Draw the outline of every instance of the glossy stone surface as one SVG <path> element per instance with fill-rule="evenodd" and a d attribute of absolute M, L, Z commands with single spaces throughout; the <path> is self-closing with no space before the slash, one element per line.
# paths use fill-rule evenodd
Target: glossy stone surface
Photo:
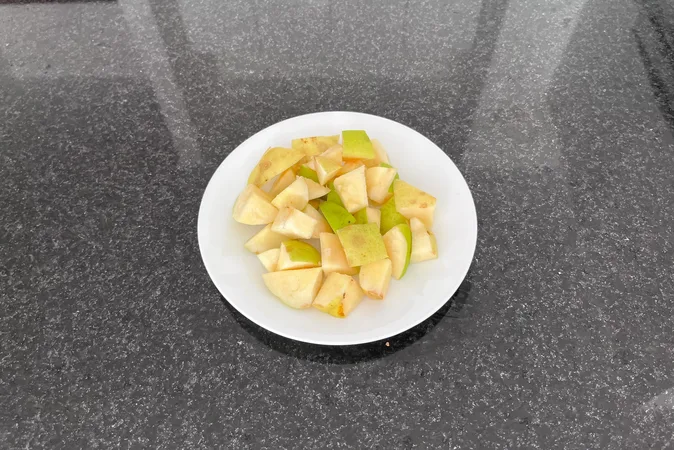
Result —
<path fill-rule="evenodd" d="M 674 7 L 666 0 L 485 0 L 481 2 L 316 0 L 264 1 L 121 0 L 114 2 L 0 3 L 0 448 L 370 448 L 374 449 L 479 448 L 585 449 L 668 448 L 674 445 Z M 286 117 L 323 110 L 356 110 L 385 116 L 415 128 L 443 147 L 469 180 L 481 225 L 474 264 L 456 298 L 425 324 L 387 341 L 354 348 L 321 348 L 288 341 L 259 329 L 233 311 L 213 287 L 201 263 L 195 233 L 200 196 L 216 166 L 247 136 Z"/>

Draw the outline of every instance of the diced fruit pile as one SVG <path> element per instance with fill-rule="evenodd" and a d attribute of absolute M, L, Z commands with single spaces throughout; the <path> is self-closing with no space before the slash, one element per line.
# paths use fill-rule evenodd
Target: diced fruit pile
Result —
<path fill-rule="evenodd" d="M 436 239 L 431 231 L 437 198 L 401 180 L 381 144 L 362 130 L 344 130 L 339 145 L 339 135 L 311 137 L 293 140 L 291 148 L 274 147 L 267 150 L 250 175 L 247 185 L 232 208 L 235 221 L 250 225 L 267 225 L 246 242 L 245 248 L 256 254 L 267 271 L 262 277 L 268 289 L 288 306 L 300 309 L 313 307 L 337 317 L 346 317 L 361 301 L 364 295 L 374 299 L 385 299 L 391 278 L 399 279 L 404 276 L 409 264 L 438 258 Z M 305 240 L 318 239 L 319 250 Z"/>

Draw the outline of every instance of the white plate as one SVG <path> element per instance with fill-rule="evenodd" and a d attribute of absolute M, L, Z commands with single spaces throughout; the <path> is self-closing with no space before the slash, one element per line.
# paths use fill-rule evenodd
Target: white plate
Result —
<path fill-rule="evenodd" d="M 371 115 L 351 112 L 323 112 L 291 118 L 264 129 L 242 143 L 225 159 L 213 175 L 203 195 L 198 218 L 198 237 L 201 254 L 208 273 L 221 294 L 243 315 L 261 327 L 290 339 L 324 345 L 348 345 L 366 343 L 396 335 L 424 321 L 445 304 L 456 291 L 468 271 L 475 249 L 477 234 L 477 220 L 475 206 L 469 189 L 459 170 L 440 148 L 418 132 L 391 120 Z M 340 134 L 343 129 L 364 129 L 370 137 L 379 139 L 388 153 L 392 164 L 399 169 L 401 178 L 437 197 L 434 226 L 440 259 L 410 265 L 403 280 L 392 279 L 387 297 L 382 302 L 366 298 L 346 319 L 338 319 L 314 309 L 295 310 L 286 306 L 266 289 L 261 277 L 265 270 L 256 256 L 244 249 L 244 243 L 262 227 L 253 227 L 236 223 L 231 216 L 232 207 L 238 195 L 245 186 L 249 173 L 269 146 L 290 146 L 291 139 L 308 136 Z"/>

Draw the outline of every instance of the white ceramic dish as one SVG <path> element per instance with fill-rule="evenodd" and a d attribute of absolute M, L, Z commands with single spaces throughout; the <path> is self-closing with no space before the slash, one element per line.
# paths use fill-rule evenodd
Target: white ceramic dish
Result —
<path fill-rule="evenodd" d="M 445 153 L 427 138 L 406 126 L 382 117 L 352 112 L 323 112 L 296 117 L 275 124 L 257 133 L 238 146 L 222 163 L 212 177 L 203 195 L 198 218 L 198 237 L 201 254 L 209 275 L 224 298 L 242 314 L 261 327 L 290 339 L 324 345 L 350 345 L 370 342 L 396 335 L 424 321 L 446 303 L 459 287 L 471 264 L 477 240 L 477 217 L 472 195 L 462 175 Z M 438 198 L 433 229 L 437 239 L 439 259 L 411 265 L 402 280 L 393 279 L 386 299 L 381 301 L 365 298 L 348 318 L 338 319 L 314 309 L 295 310 L 286 306 L 266 289 L 261 277 L 265 270 L 256 256 L 244 249 L 244 243 L 261 228 L 238 224 L 231 217 L 232 207 L 238 195 L 245 186 L 249 173 L 269 146 L 290 146 L 291 139 L 308 136 L 340 134 L 343 129 L 365 129 L 370 137 L 379 139 L 389 155 L 392 165 L 398 168 L 401 178 Z"/>

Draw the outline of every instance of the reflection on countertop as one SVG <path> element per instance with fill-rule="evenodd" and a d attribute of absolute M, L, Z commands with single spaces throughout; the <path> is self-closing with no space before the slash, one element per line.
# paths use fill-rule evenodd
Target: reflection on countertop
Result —
<path fill-rule="evenodd" d="M 479 2 L 282 0 L 258 1 L 119 0 L 115 1 L 0 1 L 0 350 L 0 440 L 9 448 L 339 448 L 673 448 L 674 324 L 674 7 L 667 0 L 483 0 Z M 256 327 L 223 302 L 201 265 L 196 239 L 196 216 L 201 194 L 213 170 L 242 140 L 268 125 L 299 114 L 328 110 L 353 110 L 386 116 L 419 130 L 443 148 L 464 173 L 473 192 L 481 225 L 474 264 L 459 292 L 428 322 L 388 341 L 347 348 L 314 347 L 285 340 Z"/>

